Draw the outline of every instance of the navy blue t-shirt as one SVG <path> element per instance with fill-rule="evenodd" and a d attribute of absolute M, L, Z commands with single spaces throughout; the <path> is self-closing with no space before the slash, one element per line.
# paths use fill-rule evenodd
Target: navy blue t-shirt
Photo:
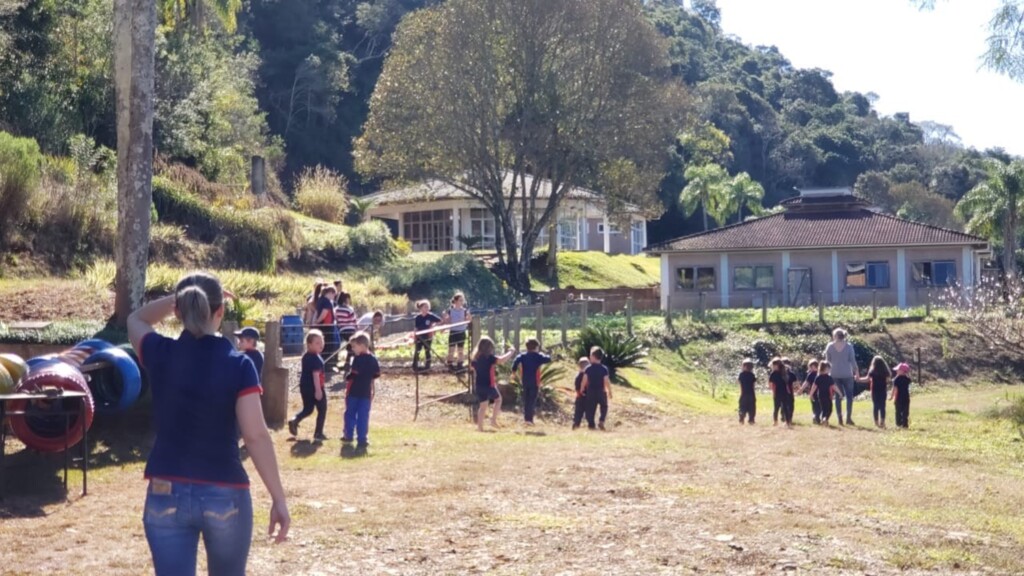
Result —
<path fill-rule="evenodd" d="M 869 378 L 871 388 L 871 392 L 873 400 L 880 400 L 884 402 L 886 396 L 888 379 L 885 374 L 880 373 L 870 372 L 868 376 Z"/>
<path fill-rule="evenodd" d="M 264 357 L 263 353 L 255 349 L 244 351 L 244 354 L 253 362 L 257 375 L 261 379 L 262 377 L 262 371 L 264 363 Z"/>
<path fill-rule="evenodd" d="M 746 397 L 755 395 L 756 375 L 751 371 L 741 371 L 737 377 L 741 387 L 741 395 Z"/>
<path fill-rule="evenodd" d="M 909 396 L 911 381 L 908 376 L 901 374 L 894 378 L 893 384 L 897 392 L 897 398 L 908 398 Z"/>
<path fill-rule="evenodd" d="M 371 399 L 373 395 L 373 381 L 380 376 L 380 367 L 377 359 L 373 354 L 367 353 L 356 355 L 352 362 L 351 369 L 347 381 L 346 398 L 358 398 Z"/>
<path fill-rule="evenodd" d="M 783 396 L 792 394 L 787 374 L 776 371 L 774 371 L 769 374 L 769 381 L 773 386 L 773 391 L 774 395 Z"/>
<path fill-rule="evenodd" d="M 537 387 L 540 381 L 540 374 L 542 366 L 551 362 L 551 357 L 536 351 L 528 351 L 517 356 L 513 362 L 512 370 L 521 369 L 520 380 L 524 387 Z"/>
<path fill-rule="evenodd" d="M 330 299 L 325 296 L 321 296 L 317 302 L 314 323 L 318 321 L 325 311 L 329 312 L 329 314 L 321 325 L 336 328 L 334 310 L 334 305 Z"/>
<path fill-rule="evenodd" d="M 236 407 L 238 398 L 248 394 L 262 392 L 252 360 L 235 350 L 228 340 L 220 336 L 204 336 L 198 339 L 186 330 L 176 339 L 166 337 L 154 332 L 146 335 L 140 344 L 139 357 L 149 376 L 152 392 L 153 418 L 156 431 L 156 439 L 145 468 L 145 477 L 181 481 L 247 487 L 250 482 L 241 462 L 238 445 Z"/>
<path fill-rule="evenodd" d="M 585 371 L 586 386 L 585 395 L 592 398 L 603 398 L 605 395 L 605 378 L 609 376 L 609 370 L 602 364 L 591 364 Z"/>
<path fill-rule="evenodd" d="M 475 388 L 479 392 L 483 392 L 489 389 L 497 387 L 496 376 L 497 359 L 495 355 L 474 359 L 471 363 L 474 373 Z"/>
<path fill-rule="evenodd" d="M 426 330 L 434 324 L 440 323 L 443 319 L 432 313 L 428 312 L 427 314 L 417 314 L 414 319 L 415 331 L 418 332 Z M 433 339 L 433 333 L 419 336 L 420 339 Z"/>
<path fill-rule="evenodd" d="M 576 377 L 574 383 L 577 394 L 581 392 L 583 382 L 585 378 L 585 372 L 579 372 Z"/>
<path fill-rule="evenodd" d="M 301 363 L 300 384 L 300 389 L 310 390 L 314 390 L 314 373 L 319 372 L 322 374 L 325 370 L 325 365 L 323 360 L 319 355 L 308 352 L 303 355 Z"/>

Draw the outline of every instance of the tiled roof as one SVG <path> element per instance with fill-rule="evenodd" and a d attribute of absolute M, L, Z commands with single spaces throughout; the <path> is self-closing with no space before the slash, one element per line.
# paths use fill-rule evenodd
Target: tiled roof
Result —
<path fill-rule="evenodd" d="M 862 208 L 853 210 L 825 212 L 785 212 L 701 233 L 690 235 L 649 247 L 646 252 L 655 253 L 686 251 L 722 251 L 776 249 L 790 249 L 925 245 L 963 245 L 986 244 L 984 239 L 960 232 L 905 220 Z"/>
<path fill-rule="evenodd" d="M 466 199 L 471 198 L 467 193 L 451 185 L 444 182 L 434 180 L 397 189 L 378 192 L 365 197 L 377 206 L 398 205 L 429 201 L 460 199 Z M 603 203 L 601 197 L 592 191 L 581 188 L 571 188 L 567 194 L 567 198 L 580 199 Z M 543 180 L 538 191 L 538 198 L 549 198 L 551 191 L 551 186 L 549 181 Z M 532 186 L 533 176 L 526 176 L 526 187 Z M 506 177 L 505 185 L 507 190 L 511 189 L 511 177 Z"/>

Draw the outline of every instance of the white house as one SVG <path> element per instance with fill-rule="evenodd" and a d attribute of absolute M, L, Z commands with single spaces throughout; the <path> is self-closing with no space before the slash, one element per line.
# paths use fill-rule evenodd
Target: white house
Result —
<path fill-rule="evenodd" d="M 368 212 L 369 217 L 387 221 L 397 236 L 411 243 L 414 251 L 454 251 L 468 248 L 460 239 L 479 239 L 473 247 L 479 249 L 494 249 L 496 240 L 496 222 L 488 209 L 478 200 L 450 185 L 436 180 L 407 187 L 379 192 L 365 197 L 373 203 Z M 628 208 L 629 229 L 623 230 L 609 220 L 604 201 L 596 192 L 573 187 L 561 201 L 557 215 L 559 249 L 571 251 L 595 250 L 611 254 L 639 254 L 647 245 L 646 221 L 638 210 Z M 538 213 L 546 209 L 551 190 L 546 181 L 541 184 L 536 205 Z M 538 248 L 548 245 L 548 229 L 541 232 L 536 244 Z M 528 188 L 532 185 L 532 176 L 525 180 Z"/>

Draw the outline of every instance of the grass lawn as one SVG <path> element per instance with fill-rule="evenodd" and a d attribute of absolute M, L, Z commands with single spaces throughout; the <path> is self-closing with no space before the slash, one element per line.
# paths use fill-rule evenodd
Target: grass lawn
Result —
<path fill-rule="evenodd" d="M 262 537 L 269 502 L 261 485 L 254 481 L 256 528 L 249 573 L 259 575 L 360 573 L 369 574 L 761 574 L 789 570 L 798 573 L 901 574 L 1020 573 L 1024 530 L 1024 444 L 1009 422 L 991 417 L 993 407 L 1006 402 L 1007 387 L 931 387 L 913 397 L 910 431 L 872 428 L 869 402 L 855 402 L 856 428 L 812 427 L 806 398 L 798 400 L 795 430 L 771 426 L 771 398 L 760 395 L 758 426 L 739 426 L 734 419 L 735 394 L 730 385 L 712 395 L 706 376 L 690 370 L 679 359 L 657 353 L 650 367 L 621 371 L 630 386 L 615 386 L 607 433 L 568 430 L 569 398 L 542 412 L 540 426 L 524 428 L 509 407 L 500 430 L 478 434 L 469 422 L 467 406 L 441 403 L 424 408 L 413 423 L 413 381 L 385 374 L 374 406 L 369 455 L 357 458 L 341 449 L 342 383 L 333 382 L 328 419 L 328 443 L 311 444 L 312 420 L 304 422 L 298 441 L 273 433 L 294 523 L 290 543 L 273 546 Z M 142 460 L 149 445 L 147 416 L 138 413 L 118 419 L 97 419 L 90 496 L 62 502 L 58 473 L 60 458 L 37 458 L 9 440 L 9 498 L 0 504 L 0 559 L 8 573 L 136 575 L 150 570 L 141 521 L 145 485 L 141 478 Z M 425 399 L 460 389 L 453 377 L 423 379 Z"/>
<path fill-rule="evenodd" d="M 554 282 L 535 272 L 532 276 L 533 290 L 544 291 L 554 288 L 565 288 L 571 286 L 577 289 L 607 289 L 619 287 L 642 288 L 660 284 L 660 263 L 659 259 L 643 255 L 609 255 L 602 252 L 587 251 L 583 252 L 559 252 L 557 278 Z"/>

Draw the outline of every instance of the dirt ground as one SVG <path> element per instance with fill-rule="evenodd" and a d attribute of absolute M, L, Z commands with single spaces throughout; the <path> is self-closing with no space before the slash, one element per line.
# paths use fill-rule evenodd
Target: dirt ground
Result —
<path fill-rule="evenodd" d="M 739 426 L 728 413 L 698 414 L 632 389 L 616 387 L 608 432 L 572 432 L 565 423 L 566 402 L 534 429 L 519 425 L 515 412 L 505 412 L 501 430 L 477 433 L 468 421 L 468 407 L 441 403 L 426 407 L 413 423 L 413 382 L 385 377 L 372 415 L 369 453 L 359 458 L 340 450 L 342 403 L 336 386 L 328 413 L 328 443 L 311 444 L 312 419 L 304 423 L 297 442 L 281 430 L 274 433 L 294 524 L 289 542 L 275 546 L 257 533 L 250 558 L 251 575 L 326 574 L 533 574 L 556 575 L 623 574 L 1019 574 L 1024 572 L 1024 447 L 1009 424 L 982 415 L 1003 399 L 1006 389 L 948 389 L 914 398 L 912 431 L 877 430 L 870 426 L 870 404 L 858 401 L 854 416 L 862 427 L 824 429 L 810 425 L 806 400 L 798 404 L 799 425 L 792 431 L 770 426 L 770 398 L 760 397 L 758 426 Z M 98 422 L 88 497 L 78 497 L 79 476 L 72 477 L 72 501 L 64 503 L 59 487 L 59 460 L 26 455 L 15 440 L 8 443 L 8 499 L 0 505 L 0 572 L 7 574 L 139 574 L 151 571 L 141 521 L 145 485 L 140 476 L 147 443 L 145 413 Z M 266 529 L 268 498 L 249 462 L 258 531 Z M 437 377 L 423 392 L 425 398 L 459 389 L 454 379 Z"/>

